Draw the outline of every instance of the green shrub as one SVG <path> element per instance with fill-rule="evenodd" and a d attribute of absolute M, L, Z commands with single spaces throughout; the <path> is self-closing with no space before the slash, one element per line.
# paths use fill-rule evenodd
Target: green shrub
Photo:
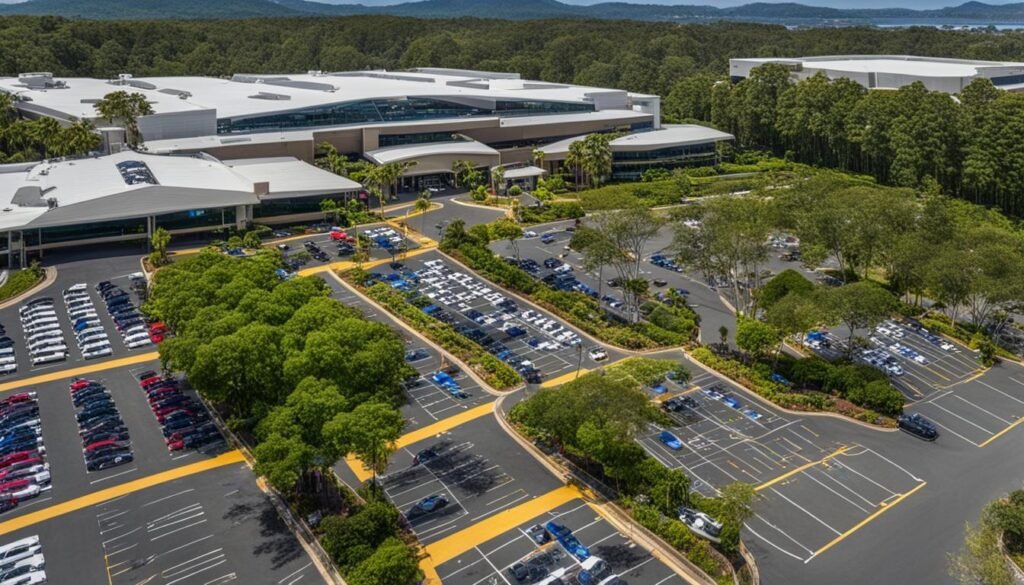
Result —
<path fill-rule="evenodd" d="M 521 207 L 519 212 L 523 223 L 529 224 L 549 222 L 568 219 L 575 219 L 583 217 L 586 214 L 583 208 L 579 203 L 573 202 L 552 202 L 539 207 Z"/>
<path fill-rule="evenodd" d="M 849 392 L 847 398 L 855 404 L 891 416 L 897 416 L 902 412 L 904 403 L 904 395 L 884 380 L 875 380 Z"/>
<path fill-rule="evenodd" d="M 44 272 L 37 263 L 33 263 L 29 268 L 10 272 L 7 280 L 0 289 L 0 300 L 5 300 L 16 296 L 32 288 L 42 280 Z"/>

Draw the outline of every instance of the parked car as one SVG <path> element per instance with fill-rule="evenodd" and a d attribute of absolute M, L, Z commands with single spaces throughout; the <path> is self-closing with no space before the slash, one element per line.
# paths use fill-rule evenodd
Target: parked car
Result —
<path fill-rule="evenodd" d="M 898 427 L 902 430 L 918 437 L 924 440 L 933 441 L 938 438 L 939 434 L 935 425 L 928 419 L 918 413 L 902 414 L 897 419 Z"/>

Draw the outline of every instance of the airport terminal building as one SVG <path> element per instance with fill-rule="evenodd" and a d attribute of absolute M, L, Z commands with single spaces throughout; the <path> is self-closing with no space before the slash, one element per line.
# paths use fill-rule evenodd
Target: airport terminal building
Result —
<path fill-rule="evenodd" d="M 896 89 L 920 81 L 930 90 L 956 94 L 978 77 L 989 78 L 996 87 L 1009 91 L 1024 91 L 1024 63 L 1014 62 L 1004 62 L 898 55 L 843 55 L 794 58 L 752 58 L 730 59 L 730 76 L 733 82 L 737 82 L 749 76 L 752 69 L 766 63 L 779 63 L 790 69 L 793 78 L 798 80 L 810 77 L 820 72 L 831 78 L 848 78 L 869 89 Z"/>
<path fill-rule="evenodd" d="M 616 159 L 614 178 L 635 178 L 645 167 L 713 164 L 716 143 L 733 137 L 698 126 L 661 126 L 660 97 L 610 89 L 520 79 L 519 74 L 441 69 L 418 69 L 406 71 L 309 72 L 295 75 L 235 75 L 229 78 L 193 77 L 136 78 L 124 73 L 116 79 L 58 78 L 49 73 L 27 73 L 0 79 L 0 91 L 15 95 L 15 107 L 24 117 L 50 117 L 67 124 L 80 119 L 92 120 L 103 137 L 103 152 L 89 158 L 0 166 L 0 262 L 4 262 L 3 243 L 12 259 L 31 251 L 108 239 L 143 238 L 157 227 L 186 232 L 244 225 L 253 220 L 274 225 L 316 216 L 322 198 L 340 199 L 360 192 L 359 184 L 312 167 L 318 145 L 328 142 L 344 154 L 378 164 L 415 161 L 398 186 L 410 190 L 451 186 L 453 161 L 468 160 L 484 170 L 504 165 L 507 179 L 535 178 L 560 169 L 570 143 L 592 133 L 621 133 L 612 144 Z M 142 142 L 134 150 L 125 145 L 125 129 L 98 117 L 94 104 L 115 90 L 143 94 L 154 112 L 136 120 Z M 531 166 L 534 149 L 552 150 L 541 168 Z"/>

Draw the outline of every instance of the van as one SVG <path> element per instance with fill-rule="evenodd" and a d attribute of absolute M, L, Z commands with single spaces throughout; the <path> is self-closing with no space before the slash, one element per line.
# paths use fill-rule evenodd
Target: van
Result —
<path fill-rule="evenodd" d="M 65 360 L 67 357 L 66 347 L 64 350 L 58 351 L 53 351 L 37 355 L 32 358 L 32 365 L 41 365 Z"/>

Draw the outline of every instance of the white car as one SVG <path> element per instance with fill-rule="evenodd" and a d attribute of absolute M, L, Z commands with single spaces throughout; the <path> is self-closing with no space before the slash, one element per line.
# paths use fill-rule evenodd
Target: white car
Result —
<path fill-rule="evenodd" d="M 892 330 L 886 327 L 880 325 L 875 328 L 876 332 L 883 335 L 892 335 Z"/>
<path fill-rule="evenodd" d="M 19 576 L 0 582 L 0 585 L 37 585 L 47 583 L 47 577 L 45 571 L 40 570 L 31 572 L 26 575 Z"/>
<path fill-rule="evenodd" d="M 66 349 L 59 351 L 53 351 L 35 356 L 32 359 L 32 365 L 41 365 L 54 362 L 61 361 L 67 358 L 67 354 Z"/>
<path fill-rule="evenodd" d="M 528 230 L 523 233 L 524 238 L 533 238 L 537 237 L 538 234 L 534 231 L 530 230 Z"/>
<path fill-rule="evenodd" d="M 126 341 L 126 345 L 129 349 L 133 349 L 146 346 L 152 344 L 152 343 L 148 336 L 143 339 L 137 339 L 133 341 Z"/>
<path fill-rule="evenodd" d="M 39 543 L 39 536 L 35 536 L 27 537 L 0 547 L 0 569 L 5 570 L 19 561 L 37 554 L 41 553 L 41 547 Z"/>
<path fill-rule="evenodd" d="M 108 356 L 112 354 L 112 348 L 108 345 L 104 347 L 99 349 L 88 351 L 83 351 L 83 359 L 93 359 Z"/>
<path fill-rule="evenodd" d="M 916 362 L 920 364 L 925 365 L 929 363 L 929 362 L 925 356 L 918 354 L 919 355 L 915 355 L 912 359 Z"/>
<path fill-rule="evenodd" d="M 45 566 L 45 560 L 44 555 L 40 553 L 25 558 L 16 562 L 11 566 L 0 571 L 0 584 L 5 579 L 11 578 L 15 575 L 23 577 L 27 572 L 41 571 Z"/>
<path fill-rule="evenodd" d="M 597 347 L 593 347 L 588 352 L 588 357 L 592 360 L 596 362 L 602 361 L 608 358 L 607 352 L 603 348 Z"/>
<path fill-rule="evenodd" d="M 108 339 L 103 339 L 90 342 L 85 344 L 80 347 L 81 351 L 84 353 L 92 352 L 101 350 L 105 348 L 111 348 L 110 343 Z"/>
<path fill-rule="evenodd" d="M 942 341 L 939 345 L 940 348 L 945 351 L 951 351 L 955 349 L 955 346 L 951 343 L 947 341 Z"/>

